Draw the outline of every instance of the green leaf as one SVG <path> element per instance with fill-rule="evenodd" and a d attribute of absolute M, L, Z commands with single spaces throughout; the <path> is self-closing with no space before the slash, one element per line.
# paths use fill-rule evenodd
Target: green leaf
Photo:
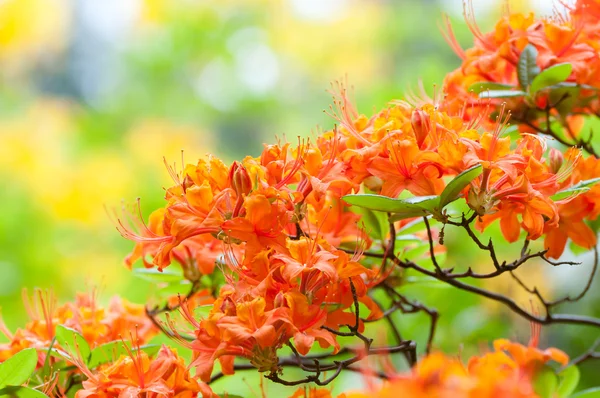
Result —
<path fill-rule="evenodd" d="M 425 228 L 424 224 L 424 220 L 422 218 L 418 218 L 418 219 L 413 220 L 400 227 L 397 231 L 397 236 L 416 233 L 421 232 Z"/>
<path fill-rule="evenodd" d="M 129 355 L 129 352 L 136 352 L 138 348 L 131 349 L 131 342 L 127 341 L 124 343 L 121 341 L 115 341 L 103 344 L 95 348 L 91 352 L 90 359 L 88 363 L 88 368 L 93 369 L 100 365 L 117 359 L 122 355 Z M 145 352 L 150 356 L 155 355 L 159 350 L 161 346 L 159 345 L 147 345 L 139 347 L 139 349 Z M 127 343 L 127 346 L 123 345 Z"/>
<path fill-rule="evenodd" d="M 503 98 L 522 97 L 527 95 L 527 93 L 523 91 L 517 90 L 496 90 L 492 91 L 484 91 L 478 94 L 480 98 Z"/>
<path fill-rule="evenodd" d="M 61 325 L 57 325 L 56 330 L 56 340 L 60 346 L 67 354 L 73 358 L 77 358 L 79 355 L 87 365 L 91 353 L 89 345 L 82 335 L 76 330 Z"/>
<path fill-rule="evenodd" d="M 579 84 L 575 82 L 561 82 L 548 87 L 553 89 L 560 88 L 574 88 L 590 90 L 598 91 L 600 88 L 599 88 L 585 84 Z"/>
<path fill-rule="evenodd" d="M 47 398 L 47 395 L 37 390 L 28 387 L 13 386 L 0 389 L 0 396 L 5 397 L 31 398 Z"/>
<path fill-rule="evenodd" d="M 37 353 L 34 348 L 27 348 L 20 351 L 5 361 L 0 366 L 0 388 L 7 386 L 17 386 L 26 382 L 35 370 L 38 359 Z"/>
<path fill-rule="evenodd" d="M 580 377 L 580 373 L 578 367 L 573 365 L 566 368 L 559 373 L 558 374 L 559 379 L 558 394 L 561 398 L 570 396 L 576 388 L 579 382 Z"/>
<path fill-rule="evenodd" d="M 360 223 L 363 223 L 366 231 L 372 238 L 383 241 L 386 237 L 389 229 L 388 225 L 388 221 L 385 213 L 374 211 L 364 208 L 359 207 L 355 209 L 356 213 L 361 215 Z"/>
<path fill-rule="evenodd" d="M 178 281 L 184 279 L 182 270 L 174 267 L 169 267 L 168 269 L 164 269 L 162 272 L 157 269 L 153 268 L 148 269 L 146 268 L 137 268 L 133 270 L 133 274 L 138 277 L 147 281 L 156 283 L 157 282 L 173 282 Z"/>
<path fill-rule="evenodd" d="M 585 253 L 589 252 L 589 249 L 579 246 L 572 241 L 570 241 L 568 245 L 570 250 L 575 256 L 579 256 Z"/>
<path fill-rule="evenodd" d="M 583 187 L 577 188 L 572 187 L 561 191 L 551 196 L 552 201 L 559 201 L 573 196 L 573 197 L 586 192 L 590 190 L 591 189 L 587 187 Z"/>
<path fill-rule="evenodd" d="M 535 46 L 528 44 L 523 50 L 519 58 L 517 66 L 517 74 L 519 83 L 522 89 L 526 91 L 532 83 L 535 77 L 540 73 L 540 69 L 537 64 L 537 60 L 538 52 Z"/>
<path fill-rule="evenodd" d="M 581 391 L 571 396 L 571 398 L 600 398 L 600 387 L 596 387 Z"/>
<path fill-rule="evenodd" d="M 390 222 L 394 222 L 402 220 L 409 218 L 422 217 L 426 216 L 429 214 L 426 210 L 422 209 L 415 209 L 413 210 L 403 212 L 395 213 L 394 213 L 390 215 L 389 220 Z"/>
<path fill-rule="evenodd" d="M 548 87 L 564 82 L 570 75 L 572 71 L 572 65 L 569 63 L 561 63 L 549 67 L 540 72 L 533 80 L 530 87 L 529 91 L 532 95 L 541 90 Z"/>
<path fill-rule="evenodd" d="M 568 115 L 572 110 L 574 105 L 579 102 L 581 88 L 577 85 L 570 85 L 567 81 L 550 87 L 551 89 L 549 99 L 550 104 L 554 106 L 561 115 Z"/>
<path fill-rule="evenodd" d="M 50 363 L 50 359 L 52 355 L 52 351 L 56 342 L 56 337 L 54 337 L 51 341 L 49 346 L 47 350 L 46 351 L 46 356 L 43 367 L 40 370 L 40 374 L 42 379 L 44 379 L 44 377 L 50 376 L 51 371 L 52 367 Z"/>
<path fill-rule="evenodd" d="M 514 88 L 512 85 L 492 82 L 476 82 L 469 87 L 468 91 L 472 91 L 476 94 L 479 94 L 485 91 L 510 90 Z"/>
<path fill-rule="evenodd" d="M 347 195 L 341 198 L 349 204 L 376 211 L 380 211 L 394 213 L 404 213 L 408 212 L 419 211 L 425 215 L 427 211 L 434 209 L 437 206 L 439 198 L 436 196 L 431 196 L 413 197 L 405 199 L 395 199 L 384 196 L 371 194 L 359 194 L 355 195 Z"/>
<path fill-rule="evenodd" d="M 165 299 L 178 294 L 181 294 L 183 297 L 189 293 L 191 287 L 191 283 L 186 280 L 182 280 L 176 282 L 168 283 L 158 289 L 156 293 L 158 297 Z"/>
<path fill-rule="evenodd" d="M 557 387 L 558 387 L 558 378 L 551 367 L 547 365 L 543 365 L 545 366 L 537 373 L 533 382 L 533 388 L 536 393 L 542 398 L 549 398 L 553 397 Z"/>
<path fill-rule="evenodd" d="M 457 199 L 464 188 L 468 185 L 483 172 L 483 168 L 481 164 L 478 164 L 462 172 L 449 182 L 443 191 L 440 196 L 439 208 L 442 209 L 448 204 Z"/>
<path fill-rule="evenodd" d="M 542 398 L 549 398 L 553 397 L 557 389 L 558 383 L 558 379 L 556 374 L 552 368 L 547 365 L 545 365 L 537 374 L 533 382 L 534 391 Z"/>
<path fill-rule="evenodd" d="M 572 196 L 576 196 L 582 193 L 589 191 L 591 186 L 595 185 L 596 183 L 600 182 L 600 178 L 594 178 L 592 179 L 584 180 L 570 187 L 560 191 L 550 197 L 553 201 L 557 201 L 565 199 Z"/>

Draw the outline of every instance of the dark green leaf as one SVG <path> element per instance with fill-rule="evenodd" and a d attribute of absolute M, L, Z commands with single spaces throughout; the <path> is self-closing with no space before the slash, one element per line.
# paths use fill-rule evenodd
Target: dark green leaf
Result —
<path fill-rule="evenodd" d="M 484 91 L 478 94 L 480 98 L 503 98 L 522 97 L 528 94 L 524 91 L 516 90 L 495 90 L 493 91 Z"/>
<path fill-rule="evenodd" d="M 596 387 L 581 391 L 571 396 L 571 398 L 600 398 L 600 387 Z"/>
<path fill-rule="evenodd" d="M 550 197 L 553 201 L 557 201 L 562 200 L 568 198 L 572 196 L 576 196 L 582 193 L 589 191 L 591 186 L 595 185 L 596 183 L 600 182 L 600 178 L 594 178 L 592 179 L 584 180 L 570 187 L 560 191 Z"/>
<path fill-rule="evenodd" d="M 559 373 L 558 374 L 559 379 L 558 394 L 561 398 L 563 397 L 565 398 L 570 396 L 576 388 L 579 382 L 580 377 L 580 373 L 578 367 L 573 365 L 566 368 Z"/>
<path fill-rule="evenodd" d="M 20 351 L 0 364 L 0 388 L 7 386 L 19 386 L 27 381 L 35 370 L 38 358 L 36 350 L 32 348 L 27 348 Z"/>
<path fill-rule="evenodd" d="M 537 64 L 537 60 L 538 52 L 535 46 L 528 44 L 523 50 L 519 58 L 517 66 L 517 74 L 519 83 L 521 87 L 525 92 L 532 83 L 535 77 L 540 73 L 540 69 Z"/>
<path fill-rule="evenodd" d="M 545 365 L 536 375 L 535 379 L 533 381 L 534 391 L 542 398 L 549 398 L 553 397 L 557 389 L 558 383 L 558 379 L 556 374 L 552 368 L 547 365 Z"/>
<path fill-rule="evenodd" d="M 47 395 L 37 390 L 27 387 L 22 387 L 13 386 L 0 389 L 0 396 L 5 397 L 31 398 L 47 398 Z"/>
<path fill-rule="evenodd" d="M 540 90 L 563 82 L 569 77 L 572 71 L 572 65 L 569 63 L 561 63 L 549 67 L 540 72 L 533 80 L 531 84 L 529 92 L 533 95 Z"/>
<path fill-rule="evenodd" d="M 501 90 L 510 90 L 516 88 L 512 86 L 507 84 L 491 82 L 478 82 L 471 85 L 468 90 L 473 91 L 475 94 L 479 94 L 483 92 L 488 90 L 492 91 Z"/>
<path fill-rule="evenodd" d="M 143 268 L 137 268 L 133 270 L 133 274 L 138 277 L 145 280 L 152 282 L 173 282 L 178 281 L 184 279 L 183 272 L 179 269 L 174 267 L 170 267 L 162 271 L 162 272 L 157 269 L 153 268 L 149 269 Z"/>
<path fill-rule="evenodd" d="M 462 172 L 449 182 L 443 191 L 440 196 L 439 207 L 441 209 L 458 198 L 463 189 L 482 173 L 483 169 L 480 163 Z"/>
<path fill-rule="evenodd" d="M 87 363 L 90 356 L 90 349 L 89 345 L 82 335 L 78 331 L 61 325 L 57 325 L 56 330 L 56 340 L 60 346 L 67 354 L 73 358 L 78 358 L 79 356 Z"/>

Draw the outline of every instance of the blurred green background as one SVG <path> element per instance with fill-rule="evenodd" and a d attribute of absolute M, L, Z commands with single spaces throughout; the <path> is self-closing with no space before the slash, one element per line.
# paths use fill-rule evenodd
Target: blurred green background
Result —
<path fill-rule="evenodd" d="M 75 292 L 98 286 L 103 300 L 117 293 L 142 304 L 152 295 L 153 285 L 133 277 L 121 261 L 132 245 L 118 235 L 105 209 L 115 209 L 140 197 L 144 214 L 162 205 L 163 187 L 171 186 L 162 158 L 179 163 L 182 148 L 189 163 L 211 151 L 227 161 L 261 153 L 262 142 L 273 142 L 276 136 L 291 140 L 334 125 L 323 112 L 331 101 L 326 90 L 332 81 L 346 77 L 353 86 L 360 112 L 368 114 L 407 92 L 417 91 L 420 79 L 431 94 L 434 82 L 440 87 L 444 74 L 459 66 L 459 60 L 446 45 L 439 30 L 443 12 L 449 13 L 462 46 L 471 46 L 472 38 L 462 19 L 461 0 L 59 0 L 0 0 L 0 201 L 2 205 L 0 229 L 0 305 L 7 324 L 12 330 L 26 321 L 20 297 L 22 288 L 53 288 L 62 302 L 71 299 Z M 407 294 L 441 310 L 442 316 L 435 346 L 452 353 L 462 351 L 465 357 L 496 337 L 506 337 L 528 342 L 528 325 L 514 317 L 504 308 L 434 283 L 415 283 L 405 288 Z M 589 256 L 582 256 L 582 267 L 553 270 L 549 265 L 531 264 L 525 271 L 528 280 L 556 293 L 576 290 L 589 270 Z M 542 345 L 553 344 L 575 356 L 595 339 L 594 330 L 553 327 L 543 329 Z M 458 235 L 446 232 L 449 264 L 485 266 L 486 260 Z M 481 28 L 489 31 L 505 2 L 473 0 Z M 397 319 L 406 337 L 424 341 L 426 317 L 408 316 Z M 507 278 L 486 286 L 511 295 L 527 307 L 530 299 Z M 587 299 L 568 310 L 599 315 L 597 284 Z M 552 11 L 551 1 L 510 1 L 512 10 Z M 518 247 L 502 247 L 508 258 Z M 594 364 L 584 366 L 588 375 L 598 369 Z"/>

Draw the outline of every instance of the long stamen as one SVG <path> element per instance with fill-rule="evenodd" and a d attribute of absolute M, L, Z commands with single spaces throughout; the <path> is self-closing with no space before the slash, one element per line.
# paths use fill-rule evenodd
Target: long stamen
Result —
<path fill-rule="evenodd" d="M 442 33 L 443 38 L 444 38 L 454 52 L 463 60 L 466 58 L 465 52 L 458 42 L 454 33 L 450 19 L 448 15 L 444 14 L 443 17 L 445 26 L 445 30 L 440 24 L 439 28 Z"/>

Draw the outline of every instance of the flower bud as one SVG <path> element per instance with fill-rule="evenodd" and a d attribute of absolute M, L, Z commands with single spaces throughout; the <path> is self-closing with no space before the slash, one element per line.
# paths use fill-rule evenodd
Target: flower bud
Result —
<path fill-rule="evenodd" d="M 237 314 L 237 310 L 236 306 L 234 302 L 230 296 L 228 296 L 223 299 L 220 309 L 220 311 L 226 316 L 234 316 Z"/>
<path fill-rule="evenodd" d="M 276 308 L 283 307 L 285 304 L 285 297 L 283 293 L 279 291 L 274 300 L 274 308 Z"/>
<path fill-rule="evenodd" d="M 561 168 L 564 162 L 564 157 L 561 151 L 555 148 L 551 148 L 549 152 L 549 167 L 551 172 L 555 174 L 559 173 L 558 172 Z"/>
<path fill-rule="evenodd" d="M 229 176 L 229 180 L 230 184 L 238 196 L 247 195 L 252 189 L 252 182 L 250 177 L 245 167 L 240 163 L 235 160 L 230 169 Z"/>
<path fill-rule="evenodd" d="M 421 148 L 426 138 L 429 133 L 431 126 L 430 115 L 421 109 L 416 109 L 412 112 L 411 119 L 411 123 L 415 136 L 417 143 L 419 148 Z"/>

